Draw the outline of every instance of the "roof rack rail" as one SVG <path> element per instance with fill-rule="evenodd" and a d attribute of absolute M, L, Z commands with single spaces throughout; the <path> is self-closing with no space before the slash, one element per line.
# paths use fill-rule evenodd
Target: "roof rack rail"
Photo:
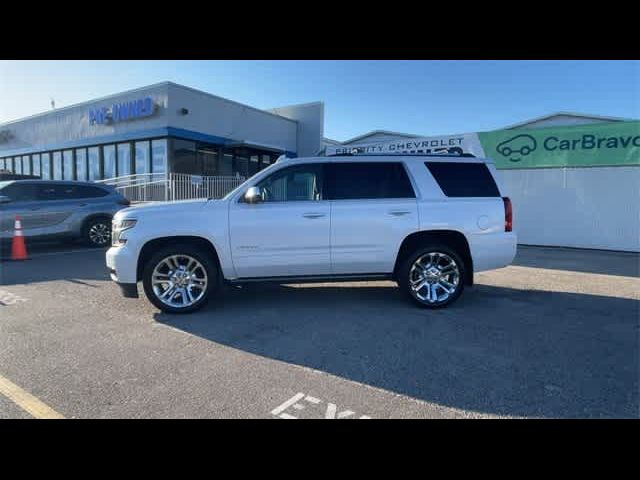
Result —
<path fill-rule="evenodd" d="M 452 157 L 460 158 L 458 157 L 475 158 L 477 157 L 470 153 L 455 154 L 449 153 L 383 153 L 346 152 L 344 153 L 338 153 L 327 155 L 327 157 L 346 156 L 422 156 L 420 157 L 427 156 Z"/>

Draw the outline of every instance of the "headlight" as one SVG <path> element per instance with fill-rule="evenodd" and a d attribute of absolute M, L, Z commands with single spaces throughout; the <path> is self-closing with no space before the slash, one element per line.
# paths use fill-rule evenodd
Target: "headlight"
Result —
<path fill-rule="evenodd" d="M 114 220 L 112 224 L 112 246 L 120 246 L 126 243 L 126 239 L 122 239 L 120 238 L 123 231 L 133 228 L 138 221 L 134 219 L 123 219 L 125 220 L 116 221 Z"/>

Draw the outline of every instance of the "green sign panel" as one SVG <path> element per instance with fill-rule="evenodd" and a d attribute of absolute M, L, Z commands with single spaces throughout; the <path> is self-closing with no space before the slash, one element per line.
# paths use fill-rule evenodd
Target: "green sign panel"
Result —
<path fill-rule="evenodd" d="M 548 128 L 503 130 L 478 133 L 485 156 L 494 160 L 496 167 L 501 169 L 514 168 L 597 166 L 640 165 L 640 121 L 627 121 L 610 123 Z"/>

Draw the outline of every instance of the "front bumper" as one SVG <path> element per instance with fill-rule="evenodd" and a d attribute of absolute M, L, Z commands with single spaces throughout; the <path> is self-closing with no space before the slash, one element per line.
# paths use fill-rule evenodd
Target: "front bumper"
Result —
<path fill-rule="evenodd" d="M 137 283 L 121 283 L 116 281 L 116 283 L 120 288 L 123 297 L 128 298 L 139 298 Z M 114 275 L 112 273 L 112 280 Z"/>
<path fill-rule="evenodd" d="M 106 265 L 109 271 L 112 280 L 120 284 L 136 284 L 138 280 L 137 277 L 137 252 L 126 244 L 125 245 L 108 249 L 106 253 Z"/>

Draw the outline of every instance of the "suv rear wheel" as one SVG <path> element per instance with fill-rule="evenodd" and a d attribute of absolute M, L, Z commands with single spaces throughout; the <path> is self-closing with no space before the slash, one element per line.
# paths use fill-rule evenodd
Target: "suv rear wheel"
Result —
<path fill-rule="evenodd" d="M 146 296 L 156 307 L 167 313 L 189 313 L 200 309 L 206 304 L 218 284 L 218 266 L 209 253 L 197 247 L 189 245 L 181 246 L 177 245 L 163 248 L 153 255 L 143 268 L 143 285 Z"/>
<path fill-rule="evenodd" d="M 428 308 L 442 308 L 454 302 L 461 294 L 464 288 L 465 266 L 459 254 L 452 248 L 439 244 L 432 244 L 415 251 L 405 259 L 398 273 L 398 284 L 415 304 Z"/>

